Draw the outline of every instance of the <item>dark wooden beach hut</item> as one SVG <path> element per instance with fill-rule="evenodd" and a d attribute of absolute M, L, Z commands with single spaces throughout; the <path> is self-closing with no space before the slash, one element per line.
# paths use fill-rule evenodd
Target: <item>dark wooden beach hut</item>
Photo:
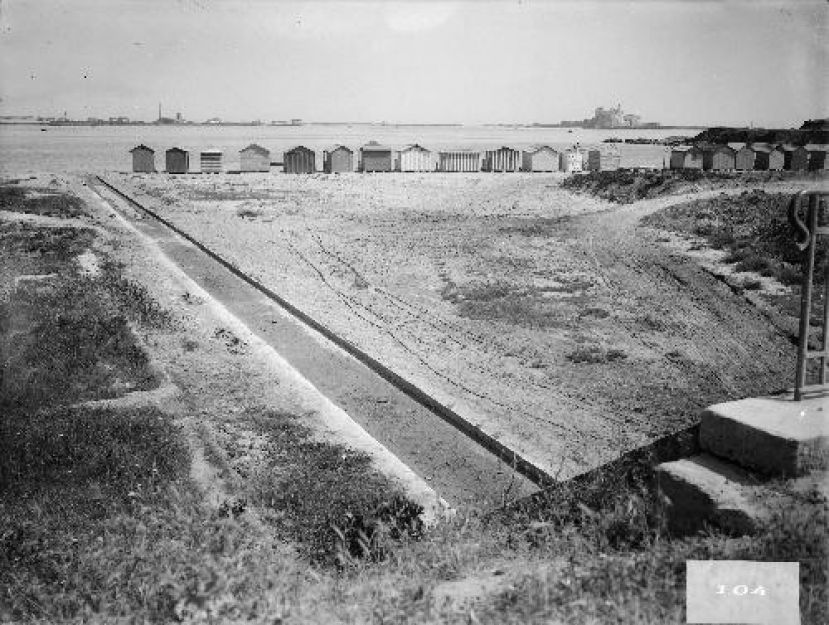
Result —
<path fill-rule="evenodd" d="M 520 170 L 521 164 L 521 155 L 519 151 L 505 146 L 503 146 L 495 150 L 487 150 L 484 155 L 483 167 L 483 171 L 494 172 L 516 172 Z"/>
<path fill-rule="evenodd" d="M 783 146 L 784 156 L 784 164 L 783 168 L 787 170 L 800 171 L 807 171 L 809 164 L 809 152 L 804 146 Z"/>
<path fill-rule="evenodd" d="M 284 153 L 283 162 L 284 172 L 294 174 L 306 174 L 315 173 L 316 169 L 316 156 L 314 151 L 304 146 L 299 145 Z"/>
<path fill-rule="evenodd" d="M 827 161 L 827 151 L 825 146 L 806 146 L 809 156 L 808 169 L 811 171 L 820 171 L 829 169 L 829 161 Z"/>
<path fill-rule="evenodd" d="M 393 150 L 389 147 L 381 145 L 373 141 L 371 141 L 360 149 L 360 169 L 364 172 L 384 172 L 393 171 L 394 167 L 394 159 Z"/>
<path fill-rule="evenodd" d="M 270 151 L 263 147 L 256 144 L 251 144 L 240 150 L 240 172 L 268 172 L 270 169 Z"/>
<path fill-rule="evenodd" d="M 750 145 L 745 145 L 736 150 L 735 155 L 735 169 L 739 171 L 750 171 L 754 169 L 755 163 L 755 153 Z"/>
<path fill-rule="evenodd" d="M 202 173 L 222 173 L 222 163 L 223 153 L 221 150 L 213 149 L 208 149 L 200 152 L 200 165 Z"/>
<path fill-rule="evenodd" d="M 534 146 L 523 152 L 522 157 L 522 169 L 526 172 L 546 172 L 559 171 L 560 168 L 559 155 L 558 151 L 547 145 Z"/>
<path fill-rule="evenodd" d="M 438 154 L 438 170 L 442 172 L 478 172 L 481 168 L 481 156 L 480 152 L 474 151 L 459 150 L 457 151 L 440 151 Z"/>
<path fill-rule="evenodd" d="M 589 171 L 614 171 L 619 169 L 621 158 L 619 152 L 597 149 L 592 149 L 587 152 L 586 168 L 585 169 Z"/>
<path fill-rule="evenodd" d="M 353 151 L 345 146 L 338 145 L 324 152 L 323 165 L 324 173 L 338 173 L 351 172 L 354 170 L 353 161 Z"/>
<path fill-rule="evenodd" d="M 734 149 L 726 145 L 713 145 L 703 149 L 703 169 L 707 171 L 731 171 L 735 169 L 736 153 Z"/>
<path fill-rule="evenodd" d="M 167 150 L 165 154 L 165 166 L 167 173 L 178 174 L 188 173 L 189 169 L 189 152 L 178 147 L 174 147 Z"/>
<path fill-rule="evenodd" d="M 132 172 L 148 173 L 152 173 L 156 172 L 154 156 L 154 150 L 144 144 L 140 144 L 130 150 L 132 157 Z"/>
<path fill-rule="evenodd" d="M 751 146 L 755 153 L 755 162 L 754 166 L 755 170 L 781 170 L 785 168 L 785 153 L 782 147 L 756 144 Z"/>
<path fill-rule="evenodd" d="M 703 169 L 703 151 L 696 146 L 678 146 L 672 149 L 670 163 L 670 169 Z"/>

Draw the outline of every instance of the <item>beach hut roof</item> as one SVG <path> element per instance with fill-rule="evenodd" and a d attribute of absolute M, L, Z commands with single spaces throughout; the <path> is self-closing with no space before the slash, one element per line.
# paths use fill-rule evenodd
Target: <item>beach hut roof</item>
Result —
<path fill-rule="evenodd" d="M 375 141 L 370 141 L 362 147 L 362 151 L 390 151 L 391 149 L 390 147 L 381 145 Z"/>
<path fill-rule="evenodd" d="M 341 144 L 338 144 L 331 147 L 327 150 L 329 152 L 333 152 L 339 150 L 344 150 L 348 152 L 353 154 L 353 150 L 348 147 Z"/>
<path fill-rule="evenodd" d="M 305 152 L 312 152 L 314 151 L 307 147 L 302 145 L 299 145 L 292 148 L 285 153 L 289 153 L 298 152 L 300 151 Z"/>
<path fill-rule="evenodd" d="M 254 143 L 252 143 L 246 147 L 239 151 L 242 152 L 247 152 L 249 151 L 256 152 L 263 155 L 268 155 L 271 153 L 267 149 Z"/>
<path fill-rule="evenodd" d="M 735 152 L 734 148 L 727 145 L 719 144 L 711 145 L 704 148 L 704 151 L 709 152 L 719 152 L 723 151 L 731 153 Z"/>
<path fill-rule="evenodd" d="M 143 144 L 141 144 L 131 149 L 130 152 L 132 152 L 140 150 L 148 151 L 152 153 L 154 153 L 153 149 Z"/>
<path fill-rule="evenodd" d="M 548 150 L 556 153 L 556 150 L 548 145 L 544 144 L 542 145 L 533 145 L 528 147 L 527 152 L 530 153 L 536 153 L 542 150 Z"/>
<path fill-rule="evenodd" d="M 166 152 L 168 153 L 175 152 L 180 153 L 187 154 L 187 150 L 177 147 L 171 147 L 173 148 L 169 148 Z"/>
<path fill-rule="evenodd" d="M 404 147 L 403 147 L 401 151 L 405 152 L 406 151 L 411 151 L 415 150 L 424 151 L 428 152 L 429 150 L 418 144 L 411 144 Z"/>

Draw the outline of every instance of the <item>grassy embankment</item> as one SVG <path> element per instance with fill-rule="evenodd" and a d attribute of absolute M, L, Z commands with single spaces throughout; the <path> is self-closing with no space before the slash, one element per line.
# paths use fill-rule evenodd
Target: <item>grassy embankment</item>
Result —
<path fill-rule="evenodd" d="M 818 175 L 801 172 L 775 171 L 749 172 L 737 174 L 730 173 L 708 172 L 697 170 L 676 170 L 644 171 L 619 170 L 593 172 L 569 176 L 560 183 L 564 189 L 593 195 L 609 201 L 625 204 L 644 199 L 710 189 L 738 188 L 751 183 L 766 183 Z"/>
<path fill-rule="evenodd" d="M 768 193 L 762 190 L 750 190 L 740 194 L 682 203 L 645 217 L 641 223 L 655 228 L 701 238 L 710 248 L 726 251 L 723 262 L 732 265 L 736 272 L 750 272 L 772 278 L 790 288 L 789 292 L 775 295 L 767 294 L 761 295 L 775 310 L 791 318 L 799 317 L 801 285 L 803 281 L 805 256 L 794 243 L 793 233 L 787 219 L 787 209 L 792 194 Z M 823 303 L 823 278 L 829 255 L 825 239 L 818 239 L 814 277 L 815 289 L 813 298 L 812 323 L 814 328 L 810 335 L 810 346 L 817 350 L 822 341 L 821 326 Z M 757 291 L 762 285 L 756 278 L 740 281 L 740 288 Z"/>
<path fill-rule="evenodd" d="M 131 324 L 164 331 L 174 324 L 173 318 L 153 301 L 142 286 L 124 278 L 118 265 L 108 260 L 89 273 L 76 260 L 90 251 L 97 233 L 92 228 L 11 221 L 0 224 L 0 438 L 0 619 L 57 621 L 93 615 L 132 615 L 163 623 L 197 613 L 207 600 L 232 608 L 282 601 L 297 590 L 276 550 L 253 567 L 248 563 L 264 545 L 250 543 L 255 534 L 239 517 L 248 503 L 277 511 L 271 517 L 275 536 L 298 543 L 298 551 L 314 564 L 324 566 L 365 555 L 375 557 L 383 550 L 382 539 L 417 530 L 415 507 L 401 499 L 383 478 L 370 471 L 367 458 L 339 447 L 315 442 L 292 415 L 251 413 L 247 419 L 257 431 L 268 436 L 270 462 L 240 496 L 214 512 L 204 509 L 199 491 L 190 478 L 191 455 L 180 427 L 159 408 L 103 406 L 86 402 L 123 397 L 133 391 L 154 389 L 158 382 L 144 350 L 137 344 Z M 44 190 L 33 194 L 15 185 L 0 186 L 0 209 L 60 219 L 84 217 L 84 207 L 78 199 Z M 280 580 L 284 587 L 267 601 L 262 598 Z M 229 603 L 228 594 L 243 596 Z"/>
<path fill-rule="evenodd" d="M 32 227 L 0 222 L 3 260 L 0 323 L 3 368 L 0 455 L 0 620 L 55 622 L 77 620 L 108 622 L 119 616 L 160 623 L 192 619 L 198 622 L 439 622 L 530 623 L 534 622 L 683 623 L 685 559 L 798 560 L 802 565 L 801 603 L 806 623 L 820 623 L 826 618 L 825 514 L 805 514 L 794 508 L 781 509 L 758 538 L 730 538 L 717 533 L 676 539 L 665 535 L 650 470 L 644 461 L 555 488 L 530 505 L 488 514 L 465 514 L 421 535 L 395 523 L 378 523 L 378 518 L 406 520 L 406 515 L 388 513 L 400 504 L 380 478 L 367 470 L 367 460 L 339 447 L 314 443 L 291 415 L 249 412 L 244 420 L 267 440 L 260 469 L 248 476 L 230 505 L 208 510 L 189 474 L 191 455 L 179 425 L 158 408 L 91 408 L 83 401 L 152 388 L 156 382 L 146 357 L 129 330 L 132 323 L 167 332 L 176 321 L 109 262 L 97 276 L 85 275 L 72 260 L 93 243 L 92 230 Z M 26 200 L 16 191 L 2 187 L 3 208 L 38 212 L 41 200 L 58 216 L 82 210 L 81 204 L 61 196 Z M 13 279 L 23 273 L 57 275 L 12 290 Z M 245 506 L 259 513 L 255 518 L 244 513 Z"/>

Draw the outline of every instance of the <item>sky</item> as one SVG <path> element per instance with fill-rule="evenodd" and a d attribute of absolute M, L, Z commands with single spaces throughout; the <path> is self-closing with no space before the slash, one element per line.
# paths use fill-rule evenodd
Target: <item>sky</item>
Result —
<path fill-rule="evenodd" d="M 799 126 L 804 119 L 828 117 L 829 3 L 806 0 L 768 2 L 608 0 L 596 2 L 432 0 L 421 2 L 282 2 L 255 0 L 0 0 L 0 114 L 87 117 L 127 116 L 148 121 L 156 119 L 160 102 L 166 117 L 179 112 L 188 120 L 284 120 L 419 123 L 550 123 L 591 117 L 596 107 L 620 104 L 624 110 L 667 125 Z"/>

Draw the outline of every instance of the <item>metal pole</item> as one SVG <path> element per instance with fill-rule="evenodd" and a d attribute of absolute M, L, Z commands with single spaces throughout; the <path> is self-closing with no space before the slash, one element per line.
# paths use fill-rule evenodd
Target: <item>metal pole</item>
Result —
<path fill-rule="evenodd" d="M 801 296 L 801 311 L 797 365 L 794 395 L 794 401 L 801 401 L 801 392 L 805 380 L 807 363 L 813 281 L 817 235 L 817 220 L 819 204 L 819 198 L 815 195 L 810 195 L 807 219 L 809 235 L 808 245 L 806 249 L 807 259 L 807 265 L 804 277 Z"/>
<path fill-rule="evenodd" d="M 823 317 L 823 324 L 822 329 L 823 333 L 822 350 L 823 354 L 820 359 L 819 384 L 826 384 L 827 370 L 827 364 L 829 364 L 829 262 L 827 262 L 825 267 L 824 280 Z M 827 208 L 825 198 L 821 197 L 815 211 L 821 215 L 825 215 L 826 223 L 829 224 L 829 215 L 826 214 Z M 814 245 L 818 245 L 816 239 Z M 814 222 L 817 223 L 817 217 Z"/>

